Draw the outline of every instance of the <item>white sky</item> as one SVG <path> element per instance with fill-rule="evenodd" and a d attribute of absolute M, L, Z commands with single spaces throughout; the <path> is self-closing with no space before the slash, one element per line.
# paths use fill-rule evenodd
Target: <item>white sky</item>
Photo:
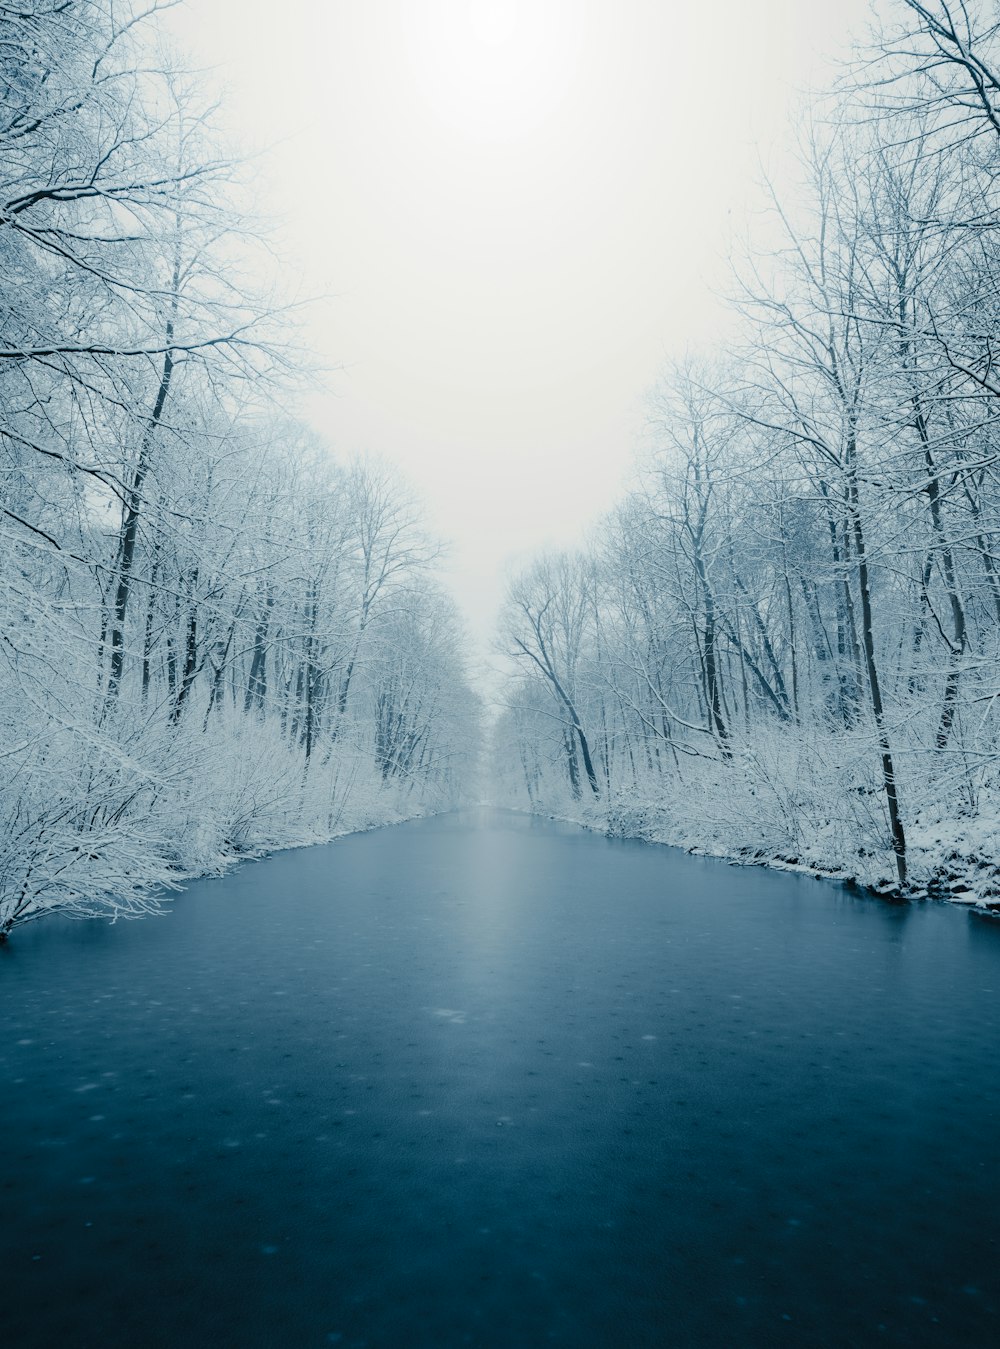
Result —
<path fill-rule="evenodd" d="M 247 148 L 269 147 L 257 170 L 261 205 L 276 222 L 292 290 L 329 296 L 310 309 L 305 337 L 323 362 L 344 367 L 303 411 L 341 453 L 372 451 L 399 465 L 424 501 L 433 527 L 453 542 L 448 579 L 482 651 L 487 650 L 507 566 L 547 545 L 573 545 L 626 482 L 641 422 L 643 394 L 667 356 L 710 340 L 727 321 L 712 289 L 724 285 L 728 230 L 746 220 L 760 149 L 788 138 L 797 89 L 826 81 L 824 58 L 839 51 L 850 24 L 861 26 L 864 0 L 359 0 L 190 0 L 171 19 L 182 45 L 226 92 L 227 125 Z"/>

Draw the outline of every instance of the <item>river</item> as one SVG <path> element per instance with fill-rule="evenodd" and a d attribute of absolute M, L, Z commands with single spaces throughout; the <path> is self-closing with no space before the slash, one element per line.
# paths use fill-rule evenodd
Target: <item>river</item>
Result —
<path fill-rule="evenodd" d="M 2 1344 L 13 1349 L 137 1349 L 521 1346 L 994 1346 L 1000 1342 L 1000 1052 L 1000 926 L 934 903 L 891 905 L 812 878 L 743 868 L 500 811 L 442 816 L 274 856 L 191 886 L 163 917 L 118 925 L 50 920 L 17 932 L 0 954 Z"/>

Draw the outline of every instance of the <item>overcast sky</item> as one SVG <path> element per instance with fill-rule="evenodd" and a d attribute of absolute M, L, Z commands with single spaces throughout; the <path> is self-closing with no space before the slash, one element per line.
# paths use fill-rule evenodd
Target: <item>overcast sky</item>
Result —
<path fill-rule="evenodd" d="M 667 356 L 710 341 L 727 321 L 712 292 L 724 283 L 728 232 L 746 219 L 760 152 L 785 139 L 799 88 L 826 81 L 825 65 L 866 10 L 863 0 L 336 0 L 191 0 L 172 18 L 183 46 L 226 92 L 226 122 L 247 148 L 269 147 L 255 170 L 262 205 L 275 220 L 291 288 L 328 297 L 310 309 L 305 336 L 322 361 L 343 367 L 304 411 L 340 452 L 372 451 L 398 464 L 421 495 L 433 526 L 453 542 L 449 580 L 482 650 L 487 646 L 506 568 L 545 545 L 573 544 L 623 489 L 641 425 L 643 395 Z"/>

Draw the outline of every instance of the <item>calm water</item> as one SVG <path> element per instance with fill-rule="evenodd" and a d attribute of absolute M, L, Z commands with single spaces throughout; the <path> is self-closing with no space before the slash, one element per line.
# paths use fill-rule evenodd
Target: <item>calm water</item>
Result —
<path fill-rule="evenodd" d="M 505 814 L 468 814 L 417 823 L 278 856 L 190 888 L 167 916 L 137 924 L 38 924 L 0 950 L 1 1340 L 4 1345 L 107 1349 L 166 1346 L 602 1346 L 881 1345 L 994 1346 L 1000 1343 L 1000 1053 L 1000 928 L 933 904 L 894 908 L 813 880 L 744 869 Z"/>

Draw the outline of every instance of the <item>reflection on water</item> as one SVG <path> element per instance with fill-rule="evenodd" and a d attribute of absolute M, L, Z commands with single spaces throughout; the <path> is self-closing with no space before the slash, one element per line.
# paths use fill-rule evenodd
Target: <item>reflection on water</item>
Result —
<path fill-rule="evenodd" d="M 476 811 L 279 855 L 191 889 L 166 917 L 134 925 L 46 924 L 20 932 L 0 954 L 0 1116 L 6 1160 L 0 1191 L 5 1344 L 20 1346 L 352 1346 L 983 1345 L 997 1344 L 997 996 L 1000 991 L 1000 930 L 936 905 L 888 906 L 816 880 L 724 865 L 516 815 Z"/>

